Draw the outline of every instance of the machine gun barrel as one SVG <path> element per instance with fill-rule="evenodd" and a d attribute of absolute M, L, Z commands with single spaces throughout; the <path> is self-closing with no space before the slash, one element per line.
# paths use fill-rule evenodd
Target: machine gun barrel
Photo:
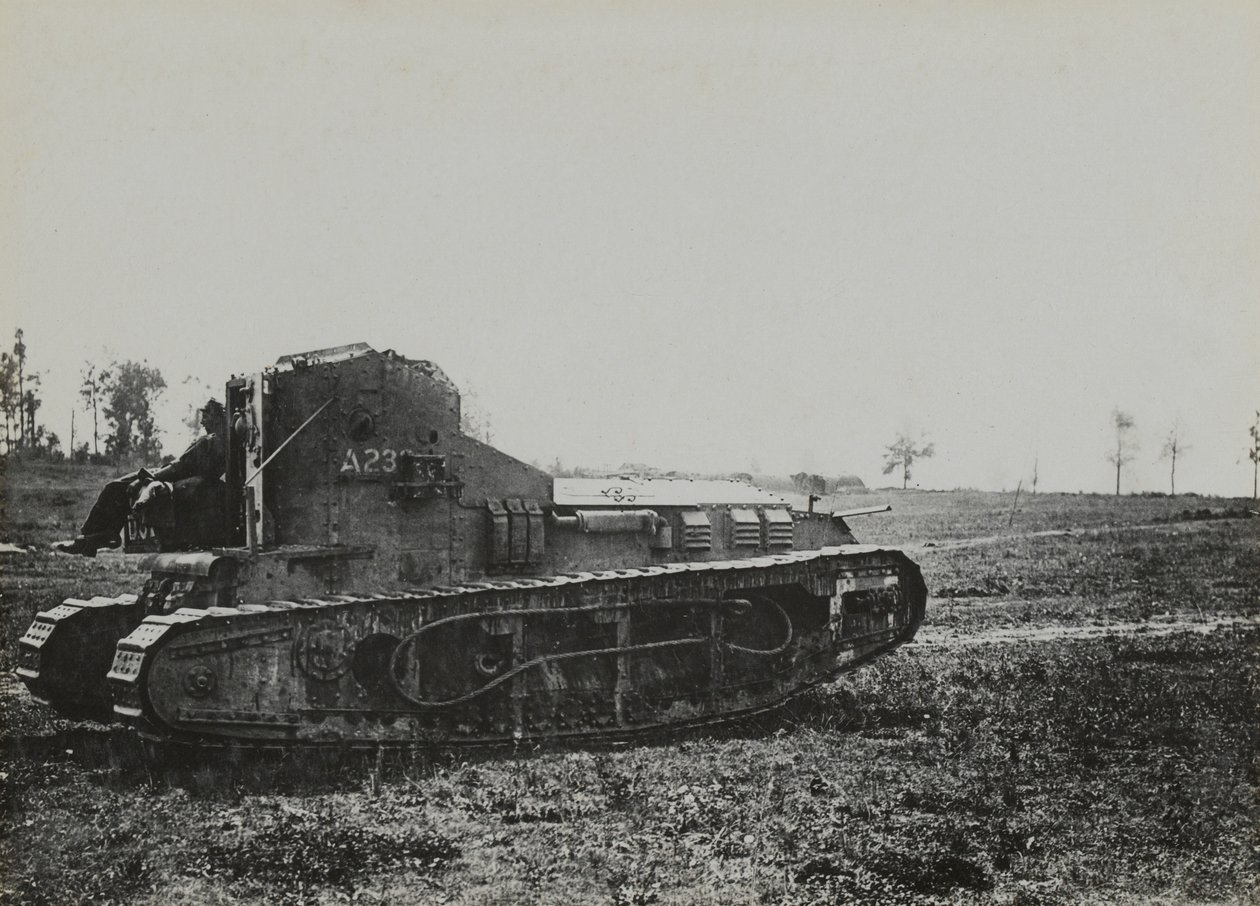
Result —
<path fill-rule="evenodd" d="M 866 515 L 887 512 L 891 511 L 891 504 L 884 504 L 886 505 L 856 509 L 842 512 L 832 513 L 832 519 L 845 519 L 850 517 Z"/>

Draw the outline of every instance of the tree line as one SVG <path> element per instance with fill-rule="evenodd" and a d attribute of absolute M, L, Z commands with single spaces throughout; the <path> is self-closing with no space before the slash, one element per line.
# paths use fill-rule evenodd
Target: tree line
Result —
<path fill-rule="evenodd" d="M 1133 462 L 1140 447 L 1136 434 L 1136 422 L 1132 415 L 1116 406 L 1111 415 L 1114 442 L 1103 458 L 1115 468 L 1115 494 L 1120 496 L 1123 467 Z M 1165 433 L 1157 460 L 1169 463 L 1169 494 L 1176 496 L 1176 470 L 1178 460 L 1192 449 L 1185 439 L 1183 428 L 1179 420 L 1175 420 Z M 1254 463 L 1260 462 L 1260 447 L 1257 443 L 1257 436 L 1260 432 L 1260 412 L 1257 412 L 1257 425 L 1249 429 L 1252 437 L 1252 444 L 1248 454 Z M 1253 473 L 1253 498 L 1256 495 L 1255 477 Z"/>
<path fill-rule="evenodd" d="M 1116 406 L 1113 410 L 1111 418 L 1115 442 L 1103 456 L 1115 469 L 1115 494 L 1120 496 L 1122 474 L 1125 467 L 1134 461 L 1139 445 L 1136 436 L 1136 422 L 1132 415 Z M 883 474 L 901 471 L 903 490 L 907 487 L 913 464 L 918 460 L 931 457 L 935 452 L 935 445 L 925 439 L 916 440 L 908 435 L 899 434 L 894 442 L 885 448 Z M 1164 436 L 1158 458 L 1169 465 L 1169 494 L 1176 496 L 1176 471 L 1178 460 L 1193 448 L 1186 442 L 1181 421 L 1175 420 Z M 1246 456 L 1253 464 L 1253 499 L 1260 499 L 1260 409 L 1255 413 L 1255 423 L 1247 429 L 1251 440 Z M 1035 494 L 1038 475 L 1035 460 L 1031 480 L 1032 490 Z"/>
<path fill-rule="evenodd" d="M 115 462 L 129 457 L 159 460 L 163 453 L 154 410 L 167 385 L 159 369 L 143 361 L 122 360 L 103 365 L 86 361 L 81 371 L 79 393 L 92 424 L 89 439 L 78 441 L 73 428 L 67 454 L 75 461 Z M 3 416 L 3 455 L 24 451 L 58 460 L 66 457 L 60 437 L 40 423 L 42 373 L 30 368 L 23 330 L 16 329 L 12 350 L 0 353 L 0 412 Z M 1111 417 L 1114 442 L 1103 457 L 1114 469 L 1116 495 L 1120 494 L 1124 467 L 1133 462 L 1139 448 L 1134 417 L 1116 406 Z M 884 450 L 883 474 L 899 473 L 905 490 L 916 462 L 934 456 L 935 444 L 900 433 Z M 1164 436 L 1158 459 L 1169 463 L 1169 492 L 1175 496 L 1177 461 L 1191 450 L 1179 421 L 1175 421 Z M 1249 431 L 1248 459 L 1253 463 L 1253 498 L 1260 498 L 1260 409 Z M 490 442 L 489 419 L 477 409 L 475 395 L 471 393 L 463 430 Z M 790 477 L 800 493 L 824 495 L 831 485 L 823 476 L 801 472 Z M 557 475 L 566 473 L 558 459 L 550 471 Z M 1034 464 L 1032 487 L 1035 494 L 1038 470 Z M 197 423 L 195 412 L 188 420 L 194 431 Z"/>
<path fill-rule="evenodd" d="M 61 461 L 68 456 L 75 461 L 115 462 L 132 456 L 155 461 L 163 455 L 154 410 L 167 385 L 159 369 L 143 361 L 115 361 L 103 366 L 90 362 L 84 362 L 79 390 L 85 412 L 91 416 L 91 430 L 81 442 L 75 430 L 72 414 L 72 437 L 64 450 L 61 438 L 38 420 L 37 415 L 43 403 L 40 393 L 43 373 L 32 370 L 23 332 L 19 327 L 11 352 L 0 353 L 0 410 L 4 418 L 3 455 L 21 452 Z"/>

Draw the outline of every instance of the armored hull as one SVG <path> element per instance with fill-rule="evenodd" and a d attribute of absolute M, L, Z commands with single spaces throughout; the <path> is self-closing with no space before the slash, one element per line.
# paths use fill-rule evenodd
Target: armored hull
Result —
<path fill-rule="evenodd" d="M 556 480 L 458 431 L 458 397 L 435 367 L 357 346 L 282 359 L 275 369 L 227 384 L 232 421 L 225 486 L 231 525 L 212 527 L 238 544 L 151 555 L 149 580 L 136 596 L 74 600 L 39 615 L 22 641 L 19 672 L 34 696 L 71 716 L 125 721 L 151 739 L 192 743 L 477 745 L 519 741 L 625 738 L 718 721 L 764 710 L 912 638 L 924 614 L 927 591 L 917 566 L 897 551 L 857 544 L 842 516 L 793 511 L 787 502 L 741 483 L 629 478 Z"/>

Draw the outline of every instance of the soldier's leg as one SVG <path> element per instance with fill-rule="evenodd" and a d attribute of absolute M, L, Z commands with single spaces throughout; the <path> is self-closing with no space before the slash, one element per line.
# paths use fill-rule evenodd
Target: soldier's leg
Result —
<path fill-rule="evenodd" d="M 120 536 L 130 510 L 128 487 L 136 478 L 139 473 L 131 473 L 108 482 L 103 488 L 82 527 L 79 537 L 70 542 L 61 542 L 53 546 L 63 552 L 92 556 L 100 547 L 116 547 L 120 542 Z"/>
<path fill-rule="evenodd" d="M 81 534 L 85 536 L 116 536 L 120 534 L 125 525 L 130 509 L 128 490 L 129 486 L 137 477 L 137 473 L 131 473 L 108 482 L 103 488 L 82 527 Z"/>

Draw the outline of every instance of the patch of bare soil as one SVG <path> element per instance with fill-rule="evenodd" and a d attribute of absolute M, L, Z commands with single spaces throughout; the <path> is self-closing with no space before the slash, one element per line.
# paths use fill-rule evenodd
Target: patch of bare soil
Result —
<path fill-rule="evenodd" d="M 1123 524 L 1033 531 L 1029 532 L 1017 531 L 973 537 L 923 541 L 900 545 L 907 552 L 930 550 L 952 550 L 1041 538 L 1076 537 L 1095 537 L 1120 531 L 1127 532 L 1161 531 L 1166 533 L 1173 524 L 1183 531 L 1192 531 L 1205 527 L 1201 524 L 1223 520 L 1248 519 L 1256 517 L 1256 512 L 1241 508 L 1232 508 L 1224 511 L 1201 510 L 1197 511 L 1186 511 L 1184 515 L 1162 519 L 1157 522 L 1146 524 Z"/>
<path fill-rule="evenodd" d="M 948 626 L 924 626 L 917 635 L 914 644 L 950 648 L 975 645 L 1030 643 L 1070 640 L 1086 640 L 1139 636 L 1152 638 L 1184 633 L 1206 634 L 1260 627 L 1260 616 L 1216 617 L 1197 619 L 1189 619 L 1170 616 L 1166 618 L 1131 622 L 1114 622 L 1086 625 L 1050 625 L 1031 627 L 1000 627 L 977 631 Z"/>

